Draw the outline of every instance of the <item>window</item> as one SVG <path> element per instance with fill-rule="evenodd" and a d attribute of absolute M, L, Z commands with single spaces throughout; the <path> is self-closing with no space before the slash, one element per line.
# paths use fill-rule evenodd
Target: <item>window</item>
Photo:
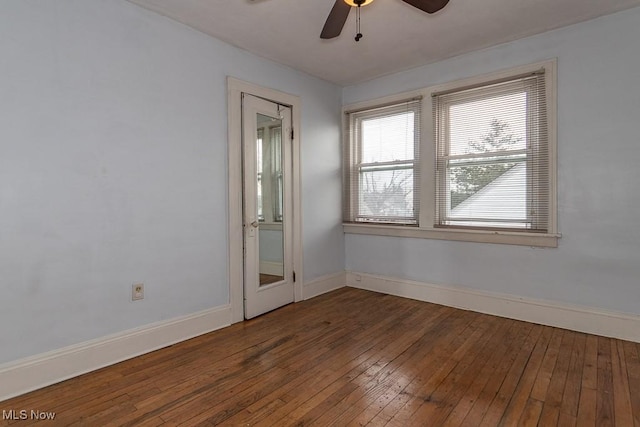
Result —
<path fill-rule="evenodd" d="M 545 78 L 543 69 L 538 71 L 497 83 L 484 84 L 478 87 L 449 91 L 434 95 L 434 124 L 436 148 L 436 226 L 524 230 L 548 232 L 549 204 L 548 135 L 546 119 Z"/>
<path fill-rule="evenodd" d="M 344 218 L 346 222 L 404 224 L 417 226 L 418 220 L 419 170 L 417 166 L 419 159 L 419 143 L 420 103 L 417 99 L 396 104 L 347 113 L 349 144 L 345 145 L 347 149 L 345 153 L 345 207 Z"/>
<path fill-rule="evenodd" d="M 346 115 L 344 170 L 344 228 L 346 233 L 369 234 L 552 247 L 557 246 L 556 182 L 555 109 L 555 61 L 548 61 L 477 77 L 349 106 Z M 430 109 L 423 117 L 421 107 Z"/>
<path fill-rule="evenodd" d="M 258 218 L 260 222 L 271 223 L 281 223 L 283 218 L 283 194 L 282 149 L 282 131 L 280 126 L 263 126 L 257 130 L 257 179 L 258 183 L 257 190 Z"/>
<path fill-rule="evenodd" d="M 257 202 L 258 218 L 261 223 L 265 220 L 263 206 L 263 182 L 262 178 L 263 172 L 263 156 L 264 134 L 264 128 L 257 129 Z"/>
<path fill-rule="evenodd" d="M 283 187 L 282 156 L 282 128 L 278 126 L 272 128 L 270 133 L 271 137 L 270 146 L 270 150 L 271 160 L 269 164 L 271 168 L 272 179 L 272 183 L 271 187 L 273 195 L 273 218 L 274 222 L 282 222 L 283 218 Z"/>

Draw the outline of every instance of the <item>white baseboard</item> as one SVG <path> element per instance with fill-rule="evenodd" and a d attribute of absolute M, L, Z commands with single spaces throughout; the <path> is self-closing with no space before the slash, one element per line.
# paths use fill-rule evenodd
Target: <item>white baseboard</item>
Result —
<path fill-rule="evenodd" d="M 260 261 L 259 266 L 259 272 L 263 274 L 282 276 L 283 274 L 283 263 L 274 262 Z"/>
<path fill-rule="evenodd" d="M 303 297 L 307 299 L 347 286 L 368 290 L 525 321 L 636 342 L 640 342 L 640 316 L 594 308 L 526 298 L 459 287 L 436 285 L 414 281 L 355 272 L 338 272 L 312 280 L 304 284 Z M 0 365 L 0 402 L 7 399 L 95 370 L 231 325 L 231 306 L 224 306 L 153 324 L 2 365 Z"/>
<path fill-rule="evenodd" d="M 637 342 L 640 342 L 640 315 L 609 311 L 595 308 L 527 298 L 510 295 L 474 290 L 468 288 L 436 285 L 408 280 L 354 272 L 347 272 L 347 286 L 389 294 L 478 312 L 587 333 Z"/>
<path fill-rule="evenodd" d="M 303 284 L 303 299 L 306 300 L 320 295 L 346 286 L 346 272 L 343 271 L 319 277 Z"/>
<path fill-rule="evenodd" d="M 160 322 L 57 350 L 23 359 L 0 366 L 0 401 L 5 400 L 98 369 L 219 329 L 231 324 L 231 310 L 229 305 L 220 307 Z"/>

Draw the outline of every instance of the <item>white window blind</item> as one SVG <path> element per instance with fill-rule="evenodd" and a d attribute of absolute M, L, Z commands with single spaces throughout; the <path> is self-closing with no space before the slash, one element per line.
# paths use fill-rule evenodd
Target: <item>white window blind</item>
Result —
<path fill-rule="evenodd" d="M 263 199 L 263 156 L 264 132 L 265 131 L 261 128 L 257 130 L 257 198 L 257 203 L 258 217 L 259 221 L 264 221 Z"/>
<path fill-rule="evenodd" d="M 282 148 L 282 130 L 280 126 L 265 126 L 257 129 L 257 179 L 258 183 L 257 192 L 258 215 L 259 220 L 267 223 L 282 222 L 283 216 L 283 193 Z"/>
<path fill-rule="evenodd" d="M 271 186 L 273 194 L 273 218 L 274 222 L 282 222 L 283 216 L 283 187 L 282 154 L 282 130 L 280 126 L 271 128 L 271 138 L 270 149 L 271 159 L 270 166 L 271 164 L 272 181 Z"/>
<path fill-rule="evenodd" d="M 548 139 L 545 79 L 544 70 L 502 81 L 433 95 L 434 128 L 436 145 L 436 227 L 456 227 L 544 232 L 548 231 L 550 212 L 549 144 Z"/>
<path fill-rule="evenodd" d="M 347 123 L 344 161 L 344 222 L 366 222 L 417 225 L 419 187 L 419 152 L 421 101 L 416 98 L 403 102 L 359 111 L 347 112 Z"/>

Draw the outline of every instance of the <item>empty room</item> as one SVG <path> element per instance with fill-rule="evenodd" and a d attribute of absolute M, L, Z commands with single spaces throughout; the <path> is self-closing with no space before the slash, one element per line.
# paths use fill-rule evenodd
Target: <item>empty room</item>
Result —
<path fill-rule="evenodd" d="M 257 425 L 262 426 L 640 426 L 640 231 L 635 214 L 640 211 L 640 0 L 0 0 L 0 426 L 44 425 L 127 426 Z"/>

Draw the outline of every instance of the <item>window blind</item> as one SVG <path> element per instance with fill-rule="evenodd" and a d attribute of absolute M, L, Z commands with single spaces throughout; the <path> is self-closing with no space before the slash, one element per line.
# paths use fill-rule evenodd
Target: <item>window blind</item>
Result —
<path fill-rule="evenodd" d="M 271 164 L 270 162 L 272 177 L 271 187 L 273 195 L 273 218 L 274 222 L 282 222 L 283 218 L 283 188 L 284 184 L 283 180 L 282 161 L 282 130 L 280 126 L 270 128 L 271 142 L 270 142 Z"/>
<path fill-rule="evenodd" d="M 256 166 L 257 174 L 257 201 L 258 221 L 264 221 L 265 219 L 263 207 L 263 181 L 262 177 L 263 173 L 263 154 L 264 134 L 264 130 L 260 127 L 257 131 L 257 168 Z"/>
<path fill-rule="evenodd" d="M 419 153 L 421 102 L 418 98 L 406 101 L 378 107 L 346 113 L 344 165 L 344 222 L 387 223 L 417 225 L 419 205 Z"/>
<path fill-rule="evenodd" d="M 434 135 L 436 143 L 436 227 L 498 228 L 524 231 L 547 232 L 549 225 L 550 210 L 549 145 L 548 139 L 545 76 L 542 71 L 480 86 L 433 95 Z"/>

